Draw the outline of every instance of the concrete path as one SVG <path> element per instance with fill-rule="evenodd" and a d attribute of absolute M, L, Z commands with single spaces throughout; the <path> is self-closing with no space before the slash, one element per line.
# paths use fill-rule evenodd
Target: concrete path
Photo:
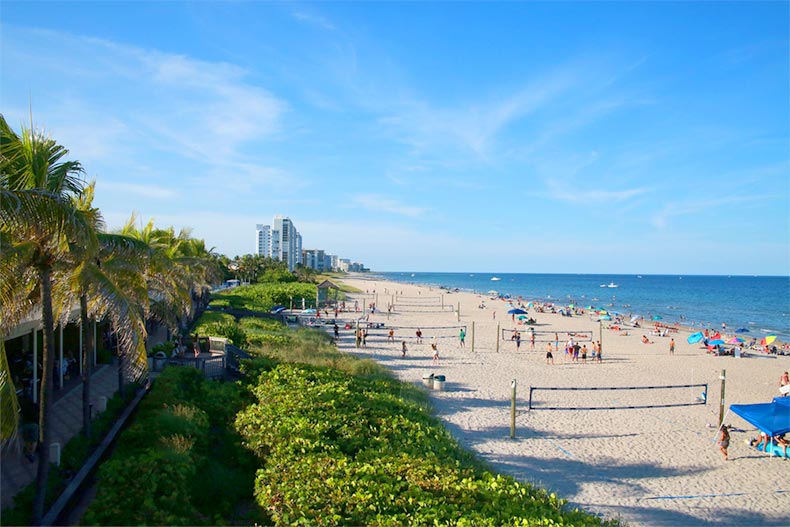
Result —
<path fill-rule="evenodd" d="M 61 449 L 74 436 L 79 433 L 82 427 L 82 382 L 70 387 L 63 395 L 57 394 L 53 403 L 52 418 L 51 424 L 53 441 L 61 444 Z M 26 486 L 36 479 L 37 461 L 30 462 L 23 454 L 20 446 L 19 450 L 11 447 L 2 452 L 2 463 L 0 463 L 1 484 L 0 493 L 3 508 L 13 505 L 13 497 Z M 94 373 L 91 378 L 91 399 L 94 409 L 98 407 L 99 398 L 103 396 L 109 399 L 117 392 L 118 382 L 117 365 L 101 365 Z"/>

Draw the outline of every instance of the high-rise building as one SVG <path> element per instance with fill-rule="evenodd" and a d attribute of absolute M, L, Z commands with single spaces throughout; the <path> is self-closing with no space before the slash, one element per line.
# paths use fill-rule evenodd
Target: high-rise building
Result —
<path fill-rule="evenodd" d="M 262 225 L 258 224 L 256 227 L 256 248 L 254 254 L 269 257 L 271 257 L 271 252 L 272 238 L 271 227 L 268 225 Z"/>
<path fill-rule="evenodd" d="M 256 225 L 256 254 L 282 261 L 287 264 L 288 269 L 292 271 L 301 260 L 301 249 L 302 239 L 289 217 L 275 216 L 271 225 Z"/>

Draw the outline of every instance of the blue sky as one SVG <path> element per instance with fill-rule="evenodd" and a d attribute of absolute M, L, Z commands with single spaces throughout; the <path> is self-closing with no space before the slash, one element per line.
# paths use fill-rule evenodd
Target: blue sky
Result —
<path fill-rule="evenodd" d="M 302 234 L 305 246 L 361 261 L 376 270 L 787 275 L 790 270 L 790 14 L 787 2 L 476 3 L 194 2 L 5 2 L 0 7 L 0 110 L 17 130 L 30 118 L 63 144 L 97 182 L 96 202 L 110 227 L 120 226 L 134 213 L 161 226 L 189 227 L 218 251 L 231 256 L 253 252 L 255 223 L 270 223 L 275 213 L 290 216 Z"/>

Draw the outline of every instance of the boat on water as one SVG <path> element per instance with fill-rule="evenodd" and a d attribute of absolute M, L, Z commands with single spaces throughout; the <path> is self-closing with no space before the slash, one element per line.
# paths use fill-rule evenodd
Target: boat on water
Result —
<path fill-rule="evenodd" d="M 613 283 L 615 282 L 611 282 L 605 287 L 611 288 L 615 288 L 619 287 L 618 284 Z"/>
<path fill-rule="evenodd" d="M 501 278 L 494 276 L 489 280 L 493 281 L 497 281 L 501 280 Z"/>

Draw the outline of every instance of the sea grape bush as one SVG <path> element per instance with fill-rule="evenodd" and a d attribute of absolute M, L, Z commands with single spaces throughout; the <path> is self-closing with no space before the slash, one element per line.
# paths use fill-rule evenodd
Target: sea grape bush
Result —
<path fill-rule="evenodd" d="M 292 300 L 295 306 L 301 307 L 303 297 L 306 307 L 314 307 L 317 289 L 315 284 L 296 282 L 289 283 L 262 283 L 238 287 L 228 290 L 219 291 L 213 295 L 213 300 L 226 300 L 231 308 L 244 309 L 267 312 L 275 305 L 281 305 L 290 307 Z"/>
<path fill-rule="evenodd" d="M 140 405 L 135 421 L 121 436 L 111 459 L 104 463 L 98 473 L 97 495 L 84 517 L 84 523 L 99 525 L 213 525 L 239 521 L 233 515 L 238 502 L 252 498 L 254 472 L 253 457 L 241 445 L 241 439 L 232 427 L 236 412 L 249 402 L 247 392 L 237 383 L 219 383 L 205 380 L 197 369 L 172 367 L 165 369 L 157 379 L 152 390 Z M 269 521 L 264 515 L 258 515 L 254 521 Z"/>
<path fill-rule="evenodd" d="M 256 477 L 255 494 L 259 504 L 269 510 L 274 524 L 357 525 L 601 525 L 600 519 L 580 511 L 566 509 L 562 501 L 542 490 L 490 472 L 455 442 L 438 420 L 430 416 L 418 402 L 401 397 L 402 384 L 386 376 L 360 377 L 328 368 L 293 364 L 282 364 L 272 368 L 249 369 L 260 374 L 251 389 L 257 401 L 239 412 L 235 424 L 246 445 L 258 455 L 263 465 Z"/>

